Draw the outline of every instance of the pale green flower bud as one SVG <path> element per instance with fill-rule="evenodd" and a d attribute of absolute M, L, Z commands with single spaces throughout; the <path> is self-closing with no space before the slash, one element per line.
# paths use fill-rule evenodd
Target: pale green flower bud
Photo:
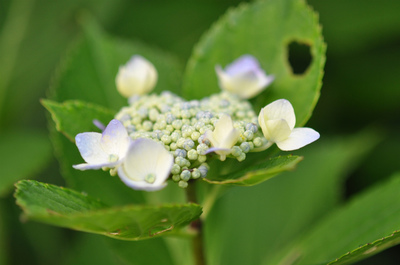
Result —
<path fill-rule="evenodd" d="M 139 55 L 134 55 L 125 65 L 120 67 L 115 80 L 117 89 L 119 93 L 123 96 L 127 98 L 134 96 L 146 94 L 150 92 L 155 86 L 157 81 L 158 75 L 156 70 L 154 66 L 147 60 Z"/>

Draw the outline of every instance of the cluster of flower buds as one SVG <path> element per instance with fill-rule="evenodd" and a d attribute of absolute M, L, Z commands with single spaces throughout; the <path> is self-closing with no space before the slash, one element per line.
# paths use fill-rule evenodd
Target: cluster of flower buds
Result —
<path fill-rule="evenodd" d="M 118 174 L 123 182 L 134 189 L 151 191 L 163 188 L 169 176 L 183 188 L 187 188 L 189 180 L 205 177 L 209 168 L 208 161 L 216 158 L 223 161 L 228 157 L 243 161 L 248 152 L 261 151 L 276 143 L 281 150 L 295 150 L 318 139 L 320 134 L 309 128 L 295 128 L 295 116 L 293 108 L 289 101 L 283 99 L 275 101 L 262 109 L 258 117 L 246 99 L 254 96 L 259 93 L 273 80 L 273 76 L 267 76 L 253 56 L 245 55 L 223 69 L 218 65 L 216 69 L 222 92 L 200 100 L 187 101 L 172 93 L 165 91 L 159 95 L 147 93 L 156 85 L 157 73 L 153 65 L 140 56 L 134 56 L 125 66 L 121 67 L 116 79 L 116 85 L 121 94 L 129 99 L 130 105 L 121 109 L 101 134 L 92 132 L 77 134 L 76 143 L 81 154 L 86 163 L 73 166 L 79 170 L 96 169 L 110 170 L 111 175 Z"/>

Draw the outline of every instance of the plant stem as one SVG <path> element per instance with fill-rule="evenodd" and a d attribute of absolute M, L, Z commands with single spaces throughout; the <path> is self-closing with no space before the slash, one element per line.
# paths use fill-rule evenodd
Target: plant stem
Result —
<path fill-rule="evenodd" d="M 202 219 L 197 219 L 191 223 L 190 228 L 195 232 L 196 232 L 192 242 L 193 246 L 193 252 L 195 260 L 195 264 L 198 265 L 206 265 L 205 257 L 204 253 L 203 234 L 203 227 Z M 197 202 L 196 191 L 196 187 L 195 182 L 190 182 L 186 190 L 187 198 L 188 202 L 198 203 Z"/>

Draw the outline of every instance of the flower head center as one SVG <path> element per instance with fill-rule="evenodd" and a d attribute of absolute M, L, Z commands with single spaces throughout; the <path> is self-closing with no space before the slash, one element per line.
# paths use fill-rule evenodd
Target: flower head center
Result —
<path fill-rule="evenodd" d="M 154 183 L 156 179 L 156 178 L 155 174 L 151 173 L 149 174 L 148 174 L 145 176 L 144 181 L 150 184 Z"/>

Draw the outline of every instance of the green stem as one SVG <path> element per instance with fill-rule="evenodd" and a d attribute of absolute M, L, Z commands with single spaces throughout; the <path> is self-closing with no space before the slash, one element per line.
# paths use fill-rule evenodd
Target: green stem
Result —
<path fill-rule="evenodd" d="M 193 238 L 193 252 L 195 260 L 195 264 L 198 265 L 206 265 L 206 262 L 204 252 L 203 231 L 203 226 L 202 219 L 198 219 L 194 221 L 193 221 L 190 226 L 191 230 L 195 232 L 195 236 Z M 186 190 L 187 198 L 188 202 L 190 202 L 197 203 L 196 190 L 196 182 L 190 182 Z"/>
<path fill-rule="evenodd" d="M 216 201 L 220 196 L 223 191 L 225 191 L 226 187 L 227 186 L 217 185 L 213 185 L 212 188 L 211 192 L 209 193 L 204 201 L 203 206 L 203 212 L 201 216 L 202 220 L 205 220 L 214 205 Z"/>

